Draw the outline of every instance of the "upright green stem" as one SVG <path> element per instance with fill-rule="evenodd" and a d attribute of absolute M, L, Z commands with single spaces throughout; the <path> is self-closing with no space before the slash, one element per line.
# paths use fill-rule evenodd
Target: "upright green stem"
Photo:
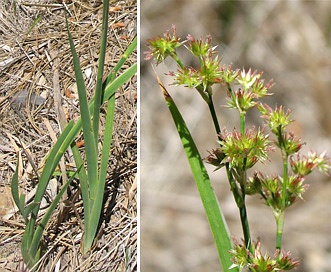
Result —
<path fill-rule="evenodd" d="M 236 182 L 231 171 L 228 162 L 226 165 L 226 170 L 228 179 L 231 189 L 232 192 L 236 203 L 238 207 L 240 207 L 242 206 L 242 202 L 243 200 Z"/>
<path fill-rule="evenodd" d="M 247 173 L 246 169 L 246 165 L 247 159 L 244 159 L 244 166 L 242 170 L 240 183 L 242 195 L 242 205 L 243 206 L 239 207 L 240 213 L 241 222 L 244 235 L 245 242 L 246 248 L 248 248 L 251 253 L 253 253 L 253 251 L 250 234 L 250 230 L 248 220 L 247 212 L 245 203 L 246 189 Z M 241 128 L 241 133 L 244 133 L 245 125 L 245 114 L 241 114 L 240 116 Z"/>
<path fill-rule="evenodd" d="M 228 89 L 228 93 L 229 92 L 231 97 L 234 98 L 234 95 L 230 84 L 228 83 L 226 83 Z"/>
<path fill-rule="evenodd" d="M 282 200 L 281 209 L 279 213 L 277 214 L 276 219 L 277 228 L 276 241 L 276 249 L 281 250 L 282 246 L 282 237 L 284 224 L 284 220 L 287 197 L 286 195 L 288 180 L 288 156 L 287 154 L 283 154 L 283 177 Z M 281 153 L 285 153 L 284 151 Z"/>
<path fill-rule="evenodd" d="M 241 195 L 239 189 L 233 176 L 228 163 L 226 165 L 226 170 L 231 189 L 238 207 L 240 212 L 240 216 L 244 237 L 246 246 L 249 250 L 249 251 L 253 253 L 253 250 L 251 244 L 250 231 L 247 217 L 247 213 L 245 203 L 245 187 L 244 189 L 242 185 Z M 210 103 L 208 103 L 208 104 L 214 125 L 216 132 L 218 136 L 219 140 L 221 140 L 220 135 L 221 132 L 217 117 L 214 106 L 211 93 L 210 95 L 209 93 L 209 97 Z M 245 116 L 244 117 L 240 119 L 243 120 L 243 128 L 241 125 L 241 129 L 245 130 L 244 129 Z M 246 182 L 246 171 L 244 171 L 244 176 L 243 174 L 245 181 L 243 182 Z"/>
<path fill-rule="evenodd" d="M 282 128 L 283 127 L 279 126 L 278 131 L 278 143 L 281 150 L 283 163 L 283 178 L 282 191 L 282 195 L 280 211 L 277 211 L 277 214 L 275 214 L 276 222 L 277 226 L 276 243 L 276 249 L 281 250 L 282 246 L 282 236 L 283 232 L 284 224 L 285 211 L 287 203 L 287 197 L 288 175 L 288 155 L 286 151 L 286 148 L 283 136 Z"/>
<path fill-rule="evenodd" d="M 278 249 L 280 253 L 280 251 L 282 247 L 282 238 L 284 223 L 284 218 L 285 214 L 284 210 L 275 215 L 277 227 L 276 238 L 276 249 Z"/>
<path fill-rule="evenodd" d="M 219 135 L 221 132 L 218 120 L 215 109 L 214 104 L 212 98 L 212 94 L 209 94 L 209 99 L 210 103 L 209 101 L 208 106 L 210 111 L 210 115 L 211 114 L 215 129 L 218 136 L 220 139 Z"/>
<path fill-rule="evenodd" d="M 227 175 L 234 198 L 239 209 L 240 218 L 243 231 L 246 248 L 252 253 L 253 253 L 253 251 L 250 234 L 250 230 L 248 220 L 247 212 L 245 204 L 245 188 L 243 184 L 241 184 L 241 189 L 240 191 L 231 171 L 228 164 L 226 164 Z M 241 178 L 241 181 L 246 181 L 246 171 L 243 171 Z"/>
<path fill-rule="evenodd" d="M 240 115 L 240 131 L 242 135 L 245 133 L 245 112 L 241 112 Z"/>
<path fill-rule="evenodd" d="M 283 157 L 283 180 L 282 197 L 282 208 L 285 209 L 286 207 L 286 194 L 288 179 L 288 156 L 289 155 L 285 154 L 281 157 Z"/>
<path fill-rule="evenodd" d="M 174 54 L 171 54 L 171 56 L 181 68 L 182 69 L 186 68 L 185 67 L 183 63 L 182 63 L 180 59 L 176 53 L 172 53 Z"/>
<path fill-rule="evenodd" d="M 248 248 L 251 253 L 253 253 L 253 250 L 251 241 L 250 232 L 247 214 L 246 206 L 245 204 L 246 188 L 245 186 L 247 178 L 246 165 L 246 161 L 245 159 L 244 168 L 245 169 L 242 169 L 241 181 L 239 181 L 241 186 L 242 198 L 242 202 L 243 204 L 240 208 L 239 206 L 241 222 L 245 240 L 246 248 Z M 240 131 L 242 135 L 245 133 L 245 116 L 246 112 L 240 112 Z"/>
<path fill-rule="evenodd" d="M 241 195 L 232 174 L 228 164 L 226 164 L 226 169 L 229 182 L 236 202 L 239 209 L 241 222 L 245 241 L 246 247 L 249 251 L 253 253 L 253 249 L 251 243 L 250 231 L 249 226 L 246 207 L 245 204 L 245 188 L 244 184 L 246 183 L 246 171 L 244 168 L 241 182 Z M 209 108 L 212 118 L 217 135 L 219 135 L 221 132 L 217 117 L 214 106 L 211 93 L 209 95 L 209 99 L 210 103 L 208 103 Z M 245 112 L 240 114 L 240 132 L 244 135 L 245 127 Z M 230 94 L 233 95 L 232 91 L 230 86 L 228 86 Z M 220 136 L 218 136 L 220 141 Z"/>
<path fill-rule="evenodd" d="M 244 205 L 241 207 L 239 207 L 241 223 L 243 231 L 245 242 L 246 248 L 249 249 L 250 252 L 253 253 L 253 251 L 250 234 L 250 230 L 248 220 L 246 207 L 245 202 L 245 195 L 242 196 L 242 197 Z"/>

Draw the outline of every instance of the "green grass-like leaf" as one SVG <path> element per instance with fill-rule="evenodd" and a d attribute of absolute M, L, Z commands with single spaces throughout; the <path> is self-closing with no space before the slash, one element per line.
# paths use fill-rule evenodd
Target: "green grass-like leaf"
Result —
<path fill-rule="evenodd" d="M 136 71 L 136 64 L 133 69 L 129 68 L 126 72 L 116 78 L 118 72 L 127 58 L 133 52 L 137 42 L 136 37 L 128 48 L 115 68 L 108 76 L 104 84 L 102 80 L 107 41 L 109 0 L 103 1 L 103 13 L 101 41 L 95 94 L 89 106 L 88 104 L 85 84 L 83 80 L 83 75 L 72 37 L 68 25 L 68 21 L 66 21 L 67 25 L 69 41 L 72 54 L 76 80 L 78 89 L 80 105 L 81 119 L 77 122 L 77 126 L 73 130 L 78 130 L 78 126 L 82 125 L 87 168 L 86 171 L 83 169 L 78 173 L 80 180 L 84 209 L 84 222 L 83 253 L 86 253 L 92 246 L 99 222 L 102 208 L 105 184 L 109 159 L 114 115 L 114 107 L 115 99 L 114 92 L 126 82 Z M 100 109 L 103 102 L 109 100 L 106 119 L 106 125 L 101 156 L 101 165 L 98 170 L 98 156 Z M 84 164 L 77 147 L 71 144 L 76 165 Z M 112 89 L 112 84 L 117 85 L 116 89 Z"/>
<path fill-rule="evenodd" d="M 214 239 L 223 271 L 228 271 L 232 264 L 231 260 L 231 256 L 229 252 L 232 248 L 232 244 L 226 222 L 221 211 L 215 194 L 212 187 L 211 182 L 206 169 L 193 139 L 188 128 L 187 127 L 185 122 L 175 103 L 161 82 L 157 75 L 156 75 L 159 84 L 161 88 L 168 107 L 171 114 L 184 149 L 194 178 L 203 204 L 206 214 Z M 231 271 L 237 271 L 235 269 Z"/>
<path fill-rule="evenodd" d="M 89 189 L 91 193 L 90 195 L 95 195 L 97 185 L 96 182 L 98 178 L 97 171 L 98 165 L 97 158 L 98 160 L 97 150 L 97 146 L 95 145 L 96 139 L 98 136 L 98 132 L 93 130 L 92 121 L 92 117 L 90 113 L 88 103 L 85 84 L 83 74 L 81 69 L 79 60 L 69 28 L 67 26 L 70 46 L 71 52 L 73 57 L 73 61 L 76 80 L 78 91 L 80 112 L 83 123 L 82 121 L 83 134 L 85 143 L 85 147 L 87 167 L 87 171 L 89 183 Z M 100 104 L 99 109 L 100 111 Z"/>
<path fill-rule="evenodd" d="M 62 187 L 58 194 L 56 195 L 51 204 L 48 208 L 45 214 L 42 219 L 38 225 L 31 242 L 30 251 L 34 253 L 38 251 L 40 241 L 42 237 L 43 232 L 50 218 L 61 198 L 66 191 L 68 187 L 75 177 L 76 175 L 79 171 L 82 166 L 83 165 L 81 165 L 74 174 Z"/>

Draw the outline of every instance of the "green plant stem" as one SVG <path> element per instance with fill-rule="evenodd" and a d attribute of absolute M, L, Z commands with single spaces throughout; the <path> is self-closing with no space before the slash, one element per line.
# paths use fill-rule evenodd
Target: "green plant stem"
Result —
<path fill-rule="evenodd" d="M 197 86 L 196 89 L 201 96 L 208 105 L 212 102 L 210 100 L 210 96 L 212 92 L 213 91 L 207 92 L 205 91 L 202 86 Z"/>
<path fill-rule="evenodd" d="M 182 69 L 186 68 L 185 67 L 183 63 L 182 63 L 180 59 L 176 53 L 172 54 L 171 56 L 176 62 L 180 67 Z"/>
<path fill-rule="evenodd" d="M 247 212 L 245 202 L 245 189 L 244 185 L 241 185 L 241 189 L 240 191 L 229 167 L 229 164 L 226 164 L 226 167 L 227 175 L 231 189 L 232 192 L 237 206 L 239 210 L 240 218 L 244 237 L 246 248 L 253 254 L 253 250 L 251 241 L 250 230 L 248 220 Z M 241 177 L 241 180 L 246 180 L 245 175 L 246 177 L 246 173 L 245 170 Z M 243 182 L 239 182 L 240 184 Z"/>
<path fill-rule="evenodd" d="M 242 198 L 239 192 L 239 190 L 236 182 L 235 179 L 234 179 L 229 167 L 229 166 L 228 162 L 225 166 L 226 166 L 226 170 L 228 179 L 230 186 L 232 192 L 236 203 L 238 207 L 241 205 Z"/>
<path fill-rule="evenodd" d="M 247 175 L 246 164 L 247 160 L 245 157 L 244 162 L 244 167 L 243 167 L 241 175 L 240 174 L 241 179 L 239 182 L 241 187 L 242 197 L 242 205 L 243 206 L 239 207 L 240 213 L 241 223 L 242 225 L 245 242 L 246 248 L 248 248 L 251 253 L 253 253 L 253 250 L 251 241 L 250 230 L 249 226 L 247 213 L 245 200 L 246 194 L 246 187 Z M 244 131 L 245 123 L 245 115 L 241 116 L 241 124 L 243 119 L 243 129 Z"/>
<path fill-rule="evenodd" d="M 234 99 L 234 95 L 230 84 L 228 83 L 226 83 L 228 90 L 229 93 L 232 99 Z"/>
<path fill-rule="evenodd" d="M 288 179 L 288 156 L 287 154 L 283 154 L 283 178 L 282 195 L 282 209 L 285 210 L 286 206 L 286 198 Z"/>
<path fill-rule="evenodd" d="M 232 174 L 228 162 L 226 165 L 226 170 L 231 189 L 238 207 L 239 209 L 240 216 L 244 237 L 246 246 L 249 250 L 249 251 L 253 253 L 253 249 L 251 243 L 250 231 L 245 203 L 245 189 L 244 185 L 241 186 L 241 195 Z M 221 140 L 220 135 L 221 132 L 214 105 L 211 93 L 209 95 L 209 99 L 210 103 L 208 103 L 209 108 L 217 135 L 220 141 Z M 240 130 L 243 135 L 245 128 L 245 113 L 240 113 Z M 246 171 L 245 169 L 242 177 L 241 184 L 245 184 L 246 182 Z M 232 95 L 232 89 L 228 86 L 230 92 Z"/>
<path fill-rule="evenodd" d="M 212 94 L 209 94 L 209 101 L 208 105 L 213 122 L 215 129 L 216 133 L 218 136 L 219 140 L 221 140 L 219 135 L 220 135 L 221 132 L 218 120 L 215 109 L 212 97 Z"/>
<path fill-rule="evenodd" d="M 280 212 L 275 214 L 276 222 L 277 226 L 276 239 L 276 249 L 278 249 L 280 254 L 280 252 L 282 247 L 282 238 L 284 223 L 285 212 L 283 211 Z"/>
<path fill-rule="evenodd" d="M 240 133 L 243 135 L 245 132 L 245 112 L 241 112 L 240 115 Z"/>
<path fill-rule="evenodd" d="M 247 214 L 246 206 L 245 204 L 241 207 L 239 207 L 240 216 L 241 222 L 242 227 L 245 241 L 246 248 L 249 249 L 250 252 L 253 253 L 253 249 L 251 243 L 250 231 Z M 245 203 L 245 195 L 242 196 L 243 203 Z"/>
<path fill-rule="evenodd" d="M 279 210 L 274 212 L 276 220 L 277 227 L 276 238 L 276 249 L 281 250 L 282 246 L 282 236 L 283 232 L 284 222 L 285 211 L 287 203 L 287 197 L 288 175 L 288 157 L 289 157 L 286 151 L 286 148 L 283 136 L 283 130 L 281 126 L 279 126 L 277 131 L 278 145 L 280 149 L 282 154 L 283 168 L 283 174 L 282 193 L 281 206 Z"/>
<path fill-rule="evenodd" d="M 281 250 L 282 246 L 282 236 L 284 224 L 285 209 L 286 209 L 287 194 L 288 174 L 288 156 L 284 151 L 281 153 L 284 153 L 282 157 L 283 159 L 283 175 L 282 194 L 282 198 L 281 211 L 277 214 L 276 219 L 277 228 L 276 239 L 276 249 Z"/>
<path fill-rule="evenodd" d="M 239 182 L 241 186 L 242 198 L 242 206 L 239 207 L 240 215 L 241 222 L 245 241 L 246 249 L 247 247 L 252 254 L 253 250 L 251 241 L 250 230 L 249 226 L 247 213 L 245 200 L 246 192 L 246 184 L 247 176 L 246 163 L 247 159 L 244 159 L 244 167 L 243 167 L 241 175 L 240 174 L 241 179 Z M 245 132 L 245 120 L 246 112 L 240 112 L 240 132 L 243 136 Z"/>

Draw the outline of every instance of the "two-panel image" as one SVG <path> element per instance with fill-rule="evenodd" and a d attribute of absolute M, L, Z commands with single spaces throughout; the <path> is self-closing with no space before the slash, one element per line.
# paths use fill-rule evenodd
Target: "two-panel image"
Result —
<path fill-rule="evenodd" d="M 331 81 L 331 1 L 312 1 L 134 0 L 40 0 L 3 0 L 0 6 L 0 271 L 95 272 L 99 271 L 198 272 L 331 271 L 331 187 L 330 172 L 331 136 L 331 113 L 329 89 Z"/>

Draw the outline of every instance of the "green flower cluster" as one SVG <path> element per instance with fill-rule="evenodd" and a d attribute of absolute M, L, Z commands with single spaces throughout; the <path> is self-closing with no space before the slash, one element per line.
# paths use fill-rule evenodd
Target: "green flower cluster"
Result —
<path fill-rule="evenodd" d="M 212 95 L 211 87 L 215 84 L 224 84 L 228 86 L 232 83 L 243 86 L 235 92 L 230 88 L 231 92 L 229 93 L 230 99 L 228 103 L 229 107 L 238 109 L 241 111 L 246 111 L 256 105 L 255 99 L 265 96 L 269 90 L 273 85 L 272 80 L 265 85 L 263 79 L 261 79 L 262 73 L 252 72 L 251 68 L 247 72 L 244 70 L 232 70 L 231 66 L 222 65 L 220 57 L 215 56 L 217 47 L 212 45 L 212 38 L 208 34 L 205 39 L 196 39 L 188 34 L 186 41 L 180 43 L 180 39 L 176 33 L 176 29 L 173 25 L 172 30 L 172 36 L 168 30 L 163 37 L 159 37 L 147 40 L 147 45 L 150 50 L 145 52 L 147 61 L 154 57 L 157 64 L 162 63 L 169 55 L 178 63 L 179 67 L 178 71 L 169 73 L 174 77 L 174 85 L 183 85 L 190 88 L 196 88 L 208 103 L 208 99 L 204 96 L 203 92 L 207 92 Z M 192 54 L 198 58 L 199 62 L 199 68 L 195 68 L 190 66 L 184 66 L 178 57 L 177 50 L 183 44 Z"/>
<path fill-rule="evenodd" d="M 229 163 L 230 168 L 244 169 L 246 170 L 252 168 L 258 161 L 262 161 L 266 160 L 268 156 L 267 153 L 270 149 L 270 142 L 268 139 L 268 135 L 266 135 L 260 130 L 256 131 L 254 128 L 247 130 L 245 134 L 241 134 L 235 130 L 231 133 L 221 136 L 222 140 L 220 143 L 220 151 L 226 156 L 221 163 L 225 162 Z"/>
<path fill-rule="evenodd" d="M 267 254 L 262 254 L 261 249 L 261 244 L 259 241 L 253 244 L 253 255 L 243 244 L 239 244 L 236 240 L 234 250 L 231 250 L 233 264 L 230 269 L 237 267 L 240 271 L 244 271 L 245 268 L 247 268 L 252 272 L 267 272 L 280 271 L 291 270 L 299 265 L 299 261 L 296 260 L 290 257 L 290 252 L 281 252 L 281 253 L 276 250 L 275 255 L 271 257 Z"/>
<path fill-rule="evenodd" d="M 230 97 L 228 101 L 228 107 L 236 109 L 241 113 L 246 113 L 248 109 L 252 108 L 258 103 L 255 101 L 267 95 L 269 95 L 268 92 L 273 85 L 274 85 L 272 79 L 266 84 L 264 83 L 264 79 L 261 79 L 262 73 L 257 73 L 257 71 L 252 72 L 250 68 L 246 73 L 245 69 L 240 70 L 232 71 L 232 77 L 228 70 L 224 79 L 225 79 L 228 86 Z M 236 91 L 229 84 L 233 83 L 240 86 Z M 236 75 L 236 77 L 233 76 Z"/>
<path fill-rule="evenodd" d="M 196 39 L 188 34 L 186 41 L 181 42 L 173 25 L 172 36 L 168 30 L 163 37 L 147 40 L 150 51 L 146 52 L 146 59 L 155 58 L 157 65 L 170 55 L 178 64 L 178 71 L 169 73 L 174 79 L 174 84 L 196 89 L 208 105 L 217 135 L 219 146 L 211 151 L 205 160 L 219 169 L 225 167 L 230 187 L 239 210 L 243 231 L 245 243 L 241 245 L 237 243 L 231 252 L 233 259 L 233 268 L 237 267 L 241 272 L 245 267 L 252 271 L 269 271 L 290 270 L 297 266 L 298 262 L 290 258 L 288 253 L 281 252 L 285 210 L 293 204 L 297 199 L 301 199 L 308 186 L 305 182 L 305 177 L 316 169 L 327 175 L 330 168 L 329 162 L 325 152 L 319 154 L 311 152 L 306 156 L 299 153 L 303 145 L 300 138 L 295 137 L 294 133 L 287 130 L 289 124 L 294 121 L 290 118 L 291 110 L 285 111 L 282 106 L 273 109 L 269 106 L 260 102 L 263 97 L 270 95 L 269 91 L 274 84 L 272 80 L 266 83 L 262 72 L 242 69 L 234 69 L 230 66 L 224 65 L 216 54 L 216 46 L 212 46 L 212 39 L 210 35 L 203 39 Z M 267 205 L 272 209 L 277 225 L 276 240 L 276 251 L 273 257 L 261 253 L 260 242 L 253 244 L 251 239 L 246 208 L 245 196 L 259 194 Z M 214 84 L 220 84 L 226 87 L 228 99 L 227 106 L 239 112 L 240 129 L 229 132 L 225 129 L 221 132 L 212 98 Z M 256 171 L 252 177 L 248 177 L 247 170 L 255 166 L 257 162 L 265 162 L 268 158 L 268 153 L 278 148 L 281 154 L 283 171 L 282 175 L 266 175 Z M 256 107 L 265 123 L 262 129 L 253 127 L 245 130 L 247 111 Z M 199 62 L 199 67 L 184 66 L 177 54 L 177 50 L 182 44 Z M 265 131 L 269 128 L 275 138 L 273 142 Z"/>
<path fill-rule="evenodd" d="M 148 60 L 153 58 L 154 57 L 158 65 L 162 62 L 169 56 L 174 58 L 177 59 L 177 55 L 176 51 L 178 47 L 180 47 L 183 43 L 184 42 L 180 42 L 180 38 L 177 35 L 175 26 L 172 26 L 172 36 L 168 30 L 164 35 L 164 37 L 159 37 L 147 40 L 150 50 L 145 52 L 146 56 L 145 59 Z"/>
<path fill-rule="evenodd" d="M 253 177 L 250 177 L 247 182 L 246 189 L 247 187 L 246 193 L 250 195 L 256 194 L 260 194 L 265 201 L 267 205 L 271 207 L 275 215 L 277 215 L 282 212 L 286 208 L 292 205 L 298 198 L 302 199 L 302 195 L 308 187 L 308 185 L 303 183 L 304 182 L 304 178 L 298 175 L 289 176 L 286 185 L 285 202 L 282 198 L 284 187 L 284 181 L 282 177 L 277 175 L 265 176 L 260 172 L 255 172 Z M 285 207 L 283 207 L 283 203 L 285 203 Z"/>

